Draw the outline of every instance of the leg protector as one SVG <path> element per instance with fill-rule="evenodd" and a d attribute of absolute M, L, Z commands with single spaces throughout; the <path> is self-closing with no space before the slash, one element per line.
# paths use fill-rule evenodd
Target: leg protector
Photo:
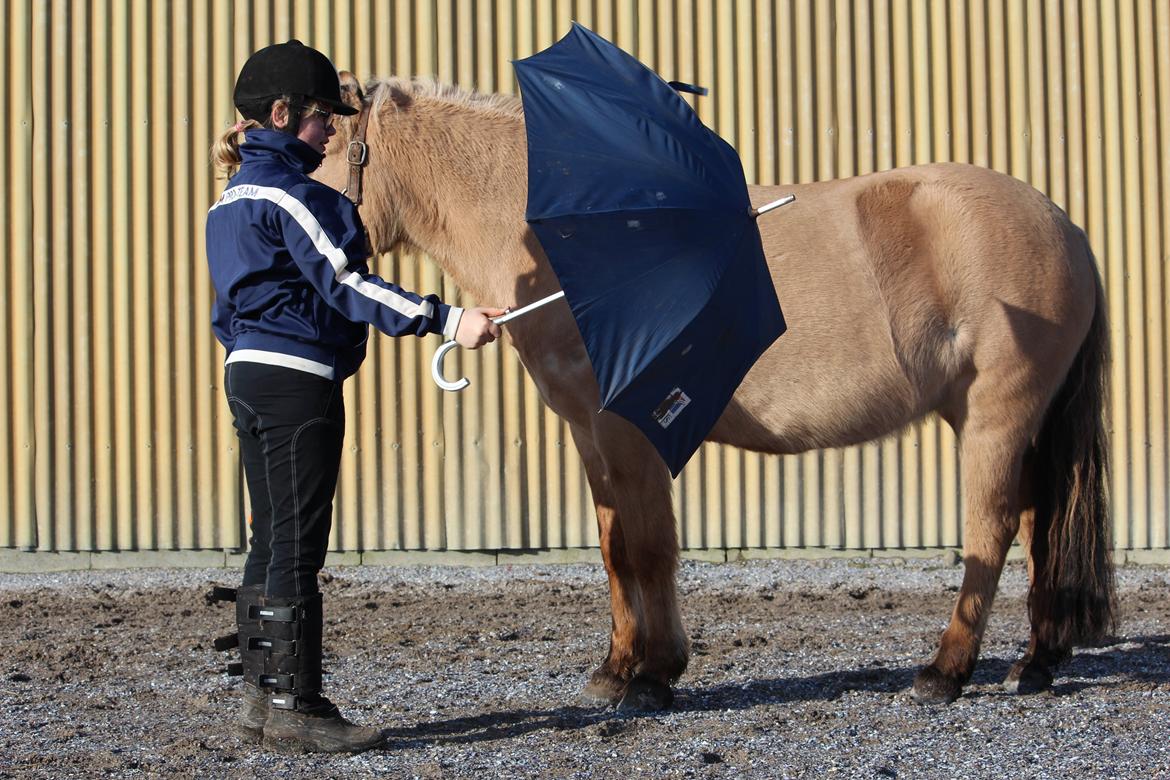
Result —
<path fill-rule="evenodd" d="M 359 727 L 345 719 L 334 704 L 322 695 L 322 641 L 323 619 L 321 594 L 301 599 L 266 598 L 263 604 L 254 608 L 254 614 L 260 619 L 264 641 L 268 643 L 259 685 L 269 692 L 269 715 L 264 727 L 264 743 L 270 747 L 311 752 L 358 752 L 381 745 L 385 738 L 379 729 Z"/>
<path fill-rule="evenodd" d="M 216 650 L 225 651 L 238 647 L 240 661 L 228 664 L 228 675 L 243 676 L 243 693 L 237 724 L 239 735 L 249 741 L 259 741 L 263 735 L 263 727 L 268 715 L 269 701 L 267 693 L 259 687 L 258 680 L 264 669 L 264 651 L 259 620 L 251 617 L 252 610 L 261 603 L 263 595 L 263 585 L 249 585 L 234 589 L 215 587 L 208 596 L 209 601 L 231 601 L 235 603 L 237 633 L 218 638 L 212 643 Z"/>

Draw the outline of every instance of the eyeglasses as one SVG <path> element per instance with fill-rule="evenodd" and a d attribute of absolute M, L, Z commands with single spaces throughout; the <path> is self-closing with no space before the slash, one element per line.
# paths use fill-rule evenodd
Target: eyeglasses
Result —
<path fill-rule="evenodd" d="M 333 112 L 316 107 L 308 107 L 305 112 L 305 117 L 311 116 L 314 114 L 321 115 L 323 124 L 327 129 L 333 126 L 335 115 Z"/>

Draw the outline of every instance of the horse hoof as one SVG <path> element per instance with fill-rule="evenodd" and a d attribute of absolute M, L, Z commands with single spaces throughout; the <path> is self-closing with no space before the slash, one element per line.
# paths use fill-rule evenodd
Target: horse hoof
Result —
<path fill-rule="evenodd" d="M 673 702 L 673 693 L 669 685 L 643 676 L 636 676 L 629 683 L 617 707 L 618 711 L 659 711 L 667 709 Z"/>
<path fill-rule="evenodd" d="M 626 691 L 627 683 L 611 673 L 603 667 L 594 671 L 589 682 L 582 693 L 591 700 L 612 704 L 616 704 L 621 701 Z"/>
<path fill-rule="evenodd" d="M 914 680 L 912 692 L 913 698 L 919 704 L 948 704 L 956 700 L 961 693 L 962 687 L 958 681 L 945 675 L 935 667 L 929 666 L 920 671 Z"/>
<path fill-rule="evenodd" d="M 1003 684 L 1004 689 L 1009 692 L 1021 695 L 1039 693 L 1050 689 L 1053 683 L 1054 677 L 1048 666 L 1031 659 L 1025 658 L 1017 662 L 1009 672 Z"/>

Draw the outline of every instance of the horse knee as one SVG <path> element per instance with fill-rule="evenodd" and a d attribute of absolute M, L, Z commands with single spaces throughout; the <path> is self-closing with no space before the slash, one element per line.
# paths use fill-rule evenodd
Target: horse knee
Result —
<path fill-rule="evenodd" d="M 629 560 L 636 563 L 633 572 L 634 576 L 644 588 L 648 586 L 656 589 L 665 583 L 672 587 L 678 568 L 679 561 L 677 548 L 668 547 L 664 549 L 661 545 L 631 549 L 627 544 L 626 553 Z"/>
<path fill-rule="evenodd" d="M 598 507 L 597 512 L 599 535 L 599 542 L 603 559 L 608 571 L 615 572 L 623 571 L 627 567 L 626 558 L 626 541 L 615 511 L 607 508 Z"/>

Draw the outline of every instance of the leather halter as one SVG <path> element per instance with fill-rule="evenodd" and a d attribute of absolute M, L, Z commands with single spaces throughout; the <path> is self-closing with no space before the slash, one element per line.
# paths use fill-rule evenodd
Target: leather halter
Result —
<path fill-rule="evenodd" d="M 349 165 L 349 172 L 348 183 L 342 194 L 349 198 L 356 206 L 360 206 L 362 202 L 362 171 L 368 161 L 368 145 L 364 142 L 370 113 L 370 102 L 363 99 L 361 109 L 358 116 L 357 125 L 354 135 L 347 147 L 346 160 Z"/>

